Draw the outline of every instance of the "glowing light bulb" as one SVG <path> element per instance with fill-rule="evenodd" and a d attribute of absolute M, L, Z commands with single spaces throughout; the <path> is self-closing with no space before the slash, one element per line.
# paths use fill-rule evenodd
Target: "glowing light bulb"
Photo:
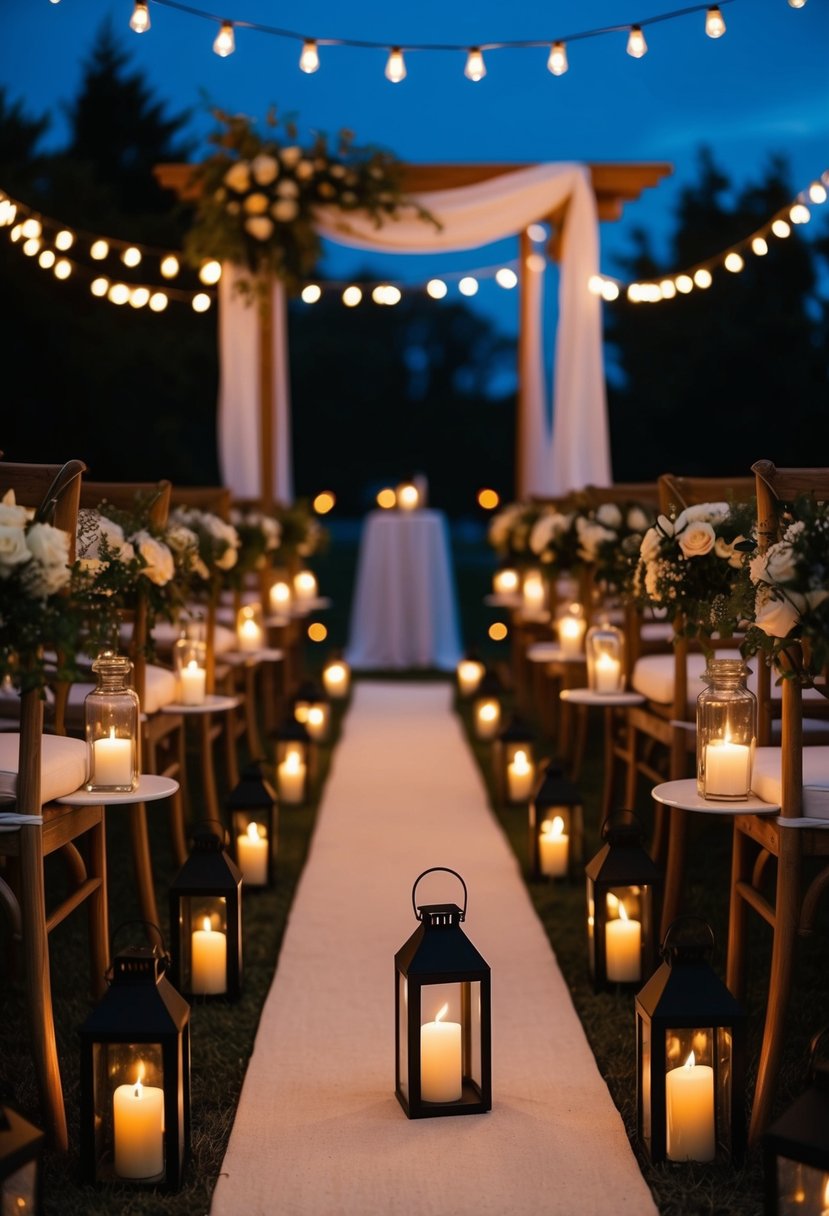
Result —
<path fill-rule="evenodd" d="M 21 235 L 25 238 L 39 238 L 42 234 L 42 225 L 40 221 L 32 217 L 23 221 L 21 228 Z"/>
<path fill-rule="evenodd" d="M 42 269 L 51 269 L 54 265 L 56 258 L 54 251 L 46 249 L 39 254 L 38 263 Z"/>
<path fill-rule="evenodd" d="M 568 61 L 564 42 L 557 41 L 552 44 L 547 63 L 548 70 L 555 76 L 560 76 L 566 73 L 568 69 Z"/>
<path fill-rule="evenodd" d="M 602 288 L 602 298 L 608 302 L 612 302 L 619 298 L 620 292 L 619 285 L 613 281 L 605 279 Z"/>
<path fill-rule="evenodd" d="M 733 251 L 727 254 L 724 260 L 724 265 L 727 270 L 732 273 L 739 273 L 744 267 L 744 260 L 740 254 Z"/>
<path fill-rule="evenodd" d="M 163 312 L 168 307 L 169 300 L 165 292 L 156 292 L 151 295 L 149 303 L 150 310 L 157 313 Z"/>
<path fill-rule="evenodd" d="M 806 6 L 806 0 L 788 0 L 789 7 L 796 9 L 800 9 Z"/>
<path fill-rule="evenodd" d="M 203 313 L 209 310 L 211 306 L 211 297 L 205 293 L 198 293 L 193 296 L 192 303 L 192 308 L 195 313 Z"/>
<path fill-rule="evenodd" d="M 751 248 L 755 255 L 760 256 L 765 256 L 768 252 L 768 242 L 762 237 L 754 237 L 751 243 Z"/>
<path fill-rule="evenodd" d="M 660 282 L 660 287 L 663 299 L 673 299 L 676 295 L 676 283 L 671 279 L 665 279 Z"/>
<path fill-rule="evenodd" d="M 129 22 L 129 26 L 132 31 L 139 34 L 146 32 L 151 28 L 151 23 L 148 8 L 147 0 L 135 0 L 133 11 Z"/>
<path fill-rule="evenodd" d="M 721 37 L 726 31 L 726 26 L 720 10 L 718 6 L 712 6 L 707 11 L 705 25 L 705 33 L 710 37 L 715 39 Z"/>
<path fill-rule="evenodd" d="M 637 25 L 633 25 L 630 30 L 626 49 L 628 54 L 635 58 L 641 58 L 647 53 L 648 47 L 641 27 Z"/>
<path fill-rule="evenodd" d="M 40 238 L 35 237 L 31 237 L 23 241 L 22 250 L 23 254 L 28 257 L 34 257 L 39 253 L 41 246 Z"/>
<path fill-rule="evenodd" d="M 316 284 L 308 284 L 301 290 L 301 297 L 303 301 L 308 304 L 312 304 L 318 302 L 322 294 L 321 288 Z"/>
<path fill-rule="evenodd" d="M 700 268 L 693 274 L 694 282 L 697 287 L 702 289 L 706 289 L 710 287 L 713 281 L 713 277 L 710 271 L 705 268 Z"/>
<path fill-rule="evenodd" d="M 343 304 L 349 307 L 355 307 L 361 302 L 363 293 L 359 286 L 351 285 L 344 289 L 342 296 Z"/>
<path fill-rule="evenodd" d="M 482 54 L 479 48 L 473 47 L 469 49 L 464 70 L 464 75 L 469 79 L 474 82 L 480 81 L 486 74 L 486 68 Z"/>
<path fill-rule="evenodd" d="M 142 285 L 133 289 L 130 295 L 129 303 L 135 309 L 144 307 L 148 304 L 150 297 L 150 290 Z"/>
<path fill-rule="evenodd" d="M 810 186 L 808 190 L 808 196 L 811 202 L 819 205 L 825 203 L 827 198 L 827 191 L 823 184 L 819 181 L 815 181 Z"/>
<path fill-rule="evenodd" d="M 447 284 L 443 280 L 437 279 L 430 279 L 426 286 L 426 292 L 431 298 L 436 300 L 444 298 L 447 294 L 448 290 Z"/>
<path fill-rule="evenodd" d="M 213 43 L 213 51 L 219 56 L 223 58 L 233 54 L 235 50 L 235 40 L 233 26 L 231 22 L 227 21 L 223 21 L 219 31 Z"/>
<path fill-rule="evenodd" d="M 784 220 L 780 218 L 774 220 L 771 226 L 771 230 L 775 236 L 781 239 L 787 238 L 791 233 L 791 229 L 789 224 Z"/>
<path fill-rule="evenodd" d="M 406 77 L 407 73 L 404 58 L 402 51 L 399 47 L 394 47 L 390 50 L 385 69 L 385 75 L 388 80 L 393 83 L 401 82 Z"/>
<path fill-rule="evenodd" d="M 198 276 L 200 280 L 205 286 L 212 286 L 220 281 L 222 274 L 222 267 L 220 262 L 216 260 L 209 260 L 201 265 L 199 269 Z"/>
<path fill-rule="evenodd" d="M 472 276 L 464 276 L 459 282 L 458 287 L 461 294 L 468 297 L 474 296 L 479 291 L 479 285 L 477 279 Z"/>
<path fill-rule="evenodd" d="M 501 267 L 496 271 L 495 278 L 498 285 L 505 289 L 511 289 L 517 286 L 518 280 L 517 274 L 511 268 L 505 267 Z"/>
<path fill-rule="evenodd" d="M 72 267 L 70 262 L 66 259 L 60 259 L 55 263 L 54 270 L 54 274 L 59 280 L 63 281 L 69 278 L 72 272 Z"/>
<path fill-rule="evenodd" d="M 789 218 L 793 224 L 798 225 L 808 223 L 811 218 L 811 214 L 808 208 L 802 203 L 798 202 L 793 205 L 789 212 Z"/>
<path fill-rule="evenodd" d="M 110 285 L 107 295 L 110 302 L 119 306 L 124 305 L 129 301 L 130 295 L 130 289 L 126 284 L 118 282 Z"/>
<path fill-rule="evenodd" d="M 63 229 L 56 234 L 54 240 L 55 247 L 60 251 L 65 252 L 71 248 L 74 242 L 75 238 L 74 234 L 67 229 Z"/>
<path fill-rule="evenodd" d="M 98 277 L 91 282 L 90 287 L 91 293 L 96 297 L 101 298 L 105 296 L 109 288 L 109 281 L 104 277 Z"/>
<path fill-rule="evenodd" d="M 594 274 L 589 277 L 588 282 L 588 289 L 591 294 L 596 295 L 601 295 L 602 293 L 604 282 L 603 276 L 599 274 Z"/>
<path fill-rule="evenodd" d="M 312 74 L 318 70 L 320 65 L 318 50 L 316 41 L 312 39 L 308 39 L 304 41 L 299 61 L 299 66 L 302 71 L 308 74 Z"/>
<path fill-rule="evenodd" d="M 160 264 L 160 271 L 163 277 L 170 279 L 175 277 L 179 272 L 180 267 L 178 259 L 173 254 L 168 254 L 162 260 Z"/>
<path fill-rule="evenodd" d="M 103 239 L 96 239 L 90 247 L 90 257 L 94 260 L 103 260 L 109 255 L 109 246 L 107 241 Z"/>
<path fill-rule="evenodd" d="M 691 292 L 694 286 L 692 278 L 688 275 L 682 274 L 676 277 L 676 286 L 678 291 L 683 294 L 687 294 Z"/>
<path fill-rule="evenodd" d="M 527 226 L 527 234 L 530 240 L 534 243 L 542 243 L 546 241 L 548 234 L 547 228 L 543 224 L 534 222 Z"/>
<path fill-rule="evenodd" d="M 121 254 L 121 259 L 124 264 L 131 268 L 137 267 L 142 262 L 142 256 L 140 251 L 136 246 L 131 246 L 124 249 Z"/>

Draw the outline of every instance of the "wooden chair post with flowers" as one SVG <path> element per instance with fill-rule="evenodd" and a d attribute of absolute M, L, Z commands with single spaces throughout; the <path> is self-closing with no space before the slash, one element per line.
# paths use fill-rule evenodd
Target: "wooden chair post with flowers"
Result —
<path fill-rule="evenodd" d="M 72 460 L 63 466 L 0 463 L 0 487 L 5 495 L 0 510 L 6 537 L 0 560 L 0 670 L 20 694 L 19 730 L 0 732 L 0 775 L 6 807 L 0 817 L 0 901 L 23 959 L 27 1028 L 46 1123 L 53 1145 L 64 1152 L 69 1145 L 56 1039 L 50 975 L 49 935 L 75 909 L 85 903 L 88 913 L 91 983 L 94 998 L 102 996 L 109 959 L 104 811 L 102 806 L 65 806 L 57 800 L 76 791 L 88 779 L 87 742 L 44 732 L 44 695 L 47 685 L 68 675 L 60 660 L 74 658 L 81 625 L 68 596 L 84 463 Z M 54 907 L 46 908 L 45 862 L 54 855 L 65 861 L 70 889 Z M 50 648 L 58 654 L 57 668 L 45 659 Z"/>
<path fill-rule="evenodd" d="M 805 738 L 820 736 L 803 716 L 827 708 L 829 655 L 829 468 L 779 468 L 765 459 L 753 466 L 756 481 L 758 554 L 750 564 L 751 584 L 756 596 L 754 623 L 747 636 L 747 650 L 771 661 L 781 696 L 780 744 L 756 748 L 754 758 L 752 788 L 759 798 L 780 807 L 780 815 L 741 814 L 734 817 L 727 976 L 728 986 L 739 1000 L 746 986 L 747 914 L 751 908 L 771 927 L 771 960 L 761 1049 L 753 1098 L 749 1137 L 755 1143 L 770 1119 L 783 1052 L 786 1019 L 791 993 L 798 935 L 814 934 L 819 902 L 829 886 L 829 745 L 804 745 Z M 768 743 L 770 721 L 768 697 L 761 694 L 760 742 Z"/>

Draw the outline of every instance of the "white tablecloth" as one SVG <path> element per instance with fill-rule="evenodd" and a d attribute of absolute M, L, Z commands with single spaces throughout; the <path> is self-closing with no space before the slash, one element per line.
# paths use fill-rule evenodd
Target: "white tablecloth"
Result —
<path fill-rule="evenodd" d="M 453 670 L 461 655 L 460 635 L 447 525 L 444 515 L 435 509 L 406 512 L 377 510 L 367 515 L 362 534 L 346 659 L 356 669 L 430 668 Z"/>

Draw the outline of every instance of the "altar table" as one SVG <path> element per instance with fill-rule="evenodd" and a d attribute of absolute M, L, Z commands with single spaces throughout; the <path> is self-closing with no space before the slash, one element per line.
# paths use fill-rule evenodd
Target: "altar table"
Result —
<path fill-rule="evenodd" d="M 444 513 L 429 508 L 409 512 L 376 510 L 366 516 L 361 539 L 346 659 L 355 670 L 434 668 L 453 671 L 461 656 L 460 632 L 447 525 Z"/>

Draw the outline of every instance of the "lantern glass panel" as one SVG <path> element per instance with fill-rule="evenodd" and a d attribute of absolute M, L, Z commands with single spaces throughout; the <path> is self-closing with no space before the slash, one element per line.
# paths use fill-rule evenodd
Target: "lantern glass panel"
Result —
<path fill-rule="evenodd" d="M 3 1216 L 21 1216 L 36 1211 L 38 1180 L 37 1162 L 29 1161 L 0 1181 L 0 1210 Z"/>
<path fill-rule="evenodd" d="M 251 603 L 242 606 L 237 613 L 236 627 L 238 651 L 252 653 L 262 650 L 265 641 L 262 608 L 260 603 Z"/>
<path fill-rule="evenodd" d="M 398 1050 L 398 1070 L 399 1088 L 404 1099 L 409 1100 L 408 1051 L 408 978 L 398 971 L 398 1000 L 397 1004 L 398 1014 L 397 1040 Z"/>
<path fill-rule="evenodd" d="M 243 875 L 244 882 L 247 887 L 267 885 L 275 861 L 276 841 L 270 816 L 263 812 L 237 810 L 232 813 L 232 836 L 235 843 L 235 855 L 237 864 Z"/>
<path fill-rule="evenodd" d="M 829 1209 L 829 1172 L 779 1155 L 777 1159 L 777 1171 L 776 1184 L 777 1206 L 775 1210 L 778 1216 L 802 1216 L 813 1213 L 821 1215 Z"/>
<path fill-rule="evenodd" d="M 225 897 L 205 894 L 198 894 L 179 898 L 179 937 L 181 953 L 180 982 L 182 991 L 194 995 L 211 995 L 225 993 L 227 989 L 227 905 Z"/>
<path fill-rule="evenodd" d="M 95 1128 L 95 1150 L 99 1178 L 119 1178 L 150 1181 L 161 1180 L 165 1175 L 164 1130 L 164 1070 L 161 1043 L 123 1043 L 95 1042 L 92 1047 L 93 1093 Z"/>
<path fill-rule="evenodd" d="M 449 1103 L 463 1100 L 465 1085 L 470 1082 L 480 1091 L 483 1076 L 480 1021 L 481 999 L 479 980 L 421 985 L 420 994 L 420 1042 L 421 1098 L 423 1102 Z"/>
<path fill-rule="evenodd" d="M 651 1087 L 652 1065 L 652 1042 L 650 1022 L 645 1019 L 638 1018 L 638 1045 L 639 1089 L 641 1097 L 640 1112 L 640 1131 L 649 1153 L 651 1149 L 652 1133 L 652 1104 Z"/>
<path fill-rule="evenodd" d="M 705 1026 L 667 1028 L 665 1039 L 666 1107 L 666 1154 L 669 1160 L 681 1161 L 685 1160 L 708 1161 L 715 1159 L 719 1142 L 730 1152 L 730 1114 L 732 1102 L 732 1036 L 728 1028 Z"/>

